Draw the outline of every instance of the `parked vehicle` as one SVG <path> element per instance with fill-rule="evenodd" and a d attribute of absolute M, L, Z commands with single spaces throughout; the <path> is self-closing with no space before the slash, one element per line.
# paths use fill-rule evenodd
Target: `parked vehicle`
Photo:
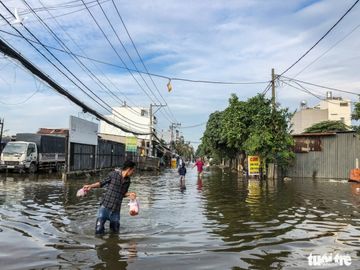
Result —
<path fill-rule="evenodd" d="M 0 161 L 0 169 L 5 170 L 27 171 L 31 173 L 44 169 L 52 169 L 59 170 L 63 167 L 65 163 L 66 141 L 65 137 L 46 135 L 27 133 L 20 133 L 16 135 L 16 141 L 12 141 L 7 143 L 1 154 Z"/>

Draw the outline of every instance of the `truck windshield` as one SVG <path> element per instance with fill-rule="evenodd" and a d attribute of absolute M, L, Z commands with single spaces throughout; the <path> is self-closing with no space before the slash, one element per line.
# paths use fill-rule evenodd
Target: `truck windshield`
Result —
<path fill-rule="evenodd" d="M 26 151 L 27 147 L 27 144 L 25 143 L 8 143 L 5 147 L 3 151 L 3 153 L 12 154 L 22 154 Z"/>

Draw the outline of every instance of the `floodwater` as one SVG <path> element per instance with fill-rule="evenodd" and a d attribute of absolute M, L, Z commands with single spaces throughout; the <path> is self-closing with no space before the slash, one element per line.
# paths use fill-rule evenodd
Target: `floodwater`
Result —
<path fill-rule="evenodd" d="M 139 216 L 131 217 L 128 213 L 128 207 L 124 200 L 121 215 L 121 231 L 119 235 L 107 234 L 101 237 L 94 237 L 94 227 L 98 203 L 103 191 L 99 189 L 93 191 L 86 198 L 78 199 L 75 193 L 85 183 L 92 182 L 96 179 L 71 179 L 65 184 L 56 175 L 0 175 L 0 268 L 8 270 L 15 269 L 211 269 L 312 269 L 309 265 L 309 255 L 332 255 L 351 256 L 351 266 L 340 266 L 339 262 L 330 262 L 325 266 L 313 269 L 360 269 L 358 257 L 360 249 L 360 185 L 344 181 L 300 179 L 260 182 L 256 180 L 244 180 L 240 176 L 217 169 L 206 172 L 202 179 L 198 179 L 195 171 L 188 168 L 185 191 L 179 187 L 179 177 L 173 169 L 155 175 L 143 174 L 134 176 L 130 190 L 137 192 L 141 204 Z"/>

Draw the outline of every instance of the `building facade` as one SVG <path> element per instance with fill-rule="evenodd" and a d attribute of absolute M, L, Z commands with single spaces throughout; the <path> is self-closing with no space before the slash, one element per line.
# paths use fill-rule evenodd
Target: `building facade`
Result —
<path fill-rule="evenodd" d="M 286 175 L 291 177 L 312 178 L 343 179 L 349 179 L 350 171 L 356 167 L 356 159 L 360 159 L 360 136 L 354 132 L 334 132 L 332 133 L 306 133 L 293 136 L 295 141 L 295 159 L 292 165 L 287 170 Z"/>
<path fill-rule="evenodd" d="M 112 114 L 106 116 L 108 119 L 127 129 L 132 130 L 138 133 L 156 133 L 157 120 L 155 116 L 153 115 L 152 108 L 136 107 L 130 107 L 126 105 L 119 107 L 112 107 Z M 100 121 L 100 134 L 98 134 L 104 138 L 112 137 L 112 139 L 121 142 L 125 142 L 125 137 L 135 137 L 132 133 L 125 132 L 120 129 L 108 124 L 104 121 Z M 154 138 L 150 135 L 137 135 L 138 142 L 138 146 L 142 151 L 141 155 L 152 156 L 153 152 L 152 142 Z"/>
<path fill-rule="evenodd" d="M 312 108 L 307 107 L 306 102 L 302 102 L 301 105 L 300 110 L 295 113 L 291 121 L 293 134 L 300 134 L 304 132 L 306 128 L 323 121 L 341 121 L 347 125 L 351 126 L 351 100 L 344 100 L 340 97 L 332 97 L 332 93 L 328 91 L 326 99 L 321 101 L 318 105 Z"/>

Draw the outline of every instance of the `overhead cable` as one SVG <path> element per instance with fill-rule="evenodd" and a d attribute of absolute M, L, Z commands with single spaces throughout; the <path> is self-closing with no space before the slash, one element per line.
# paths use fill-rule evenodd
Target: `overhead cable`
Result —
<path fill-rule="evenodd" d="M 18 61 L 33 74 L 45 82 L 50 86 L 56 91 L 62 95 L 66 97 L 74 103 L 79 106 L 84 110 L 92 114 L 98 118 L 126 132 L 132 133 L 136 135 L 149 135 L 149 133 L 139 133 L 125 128 L 109 120 L 101 114 L 96 111 L 82 102 L 67 91 L 54 81 L 46 74 L 33 65 L 33 64 L 12 48 L 8 45 L 0 38 L 0 51 L 12 58 Z"/>
<path fill-rule="evenodd" d="M 292 68 L 299 62 L 313 49 L 332 31 L 343 19 L 358 3 L 360 0 L 356 0 L 354 3 L 338 20 L 320 39 L 311 47 L 298 59 L 291 65 L 285 70 L 281 73 L 281 75 L 285 74 L 287 72 Z"/>
<path fill-rule="evenodd" d="M 127 70 L 131 75 L 138 85 L 142 90 L 148 97 L 153 103 L 157 103 L 154 100 L 142 86 L 136 78 L 132 72 L 128 67 L 121 56 L 119 54 L 110 40 L 102 28 L 99 24 L 98 20 L 95 18 L 93 14 L 90 10 L 86 4 L 83 0 L 81 0 L 92 19 L 95 23 L 107 41 L 113 50 Z"/>
<path fill-rule="evenodd" d="M 126 32 L 142 64 L 152 83 L 160 96 L 165 103 L 166 107 L 165 106 L 165 110 L 168 109 L 175 122 L 179 122 L 176 119 L 169 106 L 165 99 L 159 90 L 148 70 L 139 52 L 127 27 L 124 21 L 116 4 L 115 4 L 114 0 L 112 0 L 112 3 L 117 13 Z M 101 6 L 100 2 L 99 5 Z"/>
<path fill-rule="evenodd" d="M 196 83 L 212 84 L 233 85 L 252 85 L 269 83 L 272 81 L 246 81 L 242 82 L 228 81 L 221 81 L 199 80 L 194 80 L 190 79 L 173 77 L 149 72 L 150 76 L 162 78 L 168 80 L 180 81 Z M 101 60 L 89 57 L 79 54 L 67 51 L 47 44 L 42 44 L 49 49 L 55 50 L 64 53 L 69 54 L 101 64 L 134 72 L 138 72 L 134 69 L 133 69 L 108 62 Z M 0 29 L 0 32 L 16 37 L 23 38 L 32 43 L 41 44 L 36 41 L 32 39 L 26 37 L 22 37 L 19 35 Z M 145 74 L 149 73 L 139 70 L 140 73 Z"/>
<path fill-rule="evenodd" d="M 203 123 L 187 126 L 180 126 L 177 128 L 182 129 L 193 128 L 205 125 L 208 123 L 206 122 L 203 122 Z"/>
<path fill-rule="evenodd" d="M 338 105 L 338 103 L 336 103 L 328 99 L 324 98 L 322 98 L 316 94 L 311 91 L 307 89 L 303 86 L 299 84 L 296 84 L 300 87 L 297 87 L 291 84 L 284 81 L 281 81 L 285 84 L 293 88 L 308 94 L 313 96 L 322 101 L 324 101 L 331 104 Z M 350 102 L 351 104 L 351 101 Z"/>
<path fill-rule="evenodd" d="M 105 89 L 110 96 L 114 97 L 123 104 L 123 101 L 119 99 L 117 95 L 115 95 L 111 89 L 107 87 L 107 85 L 102 82 L 82 61 L 75 56 L 75 57 L 71 55 L 73 59 L 89 76 L 97 85 L 103 89 Z M 38 19 L 46 28 L 53 36 L 57 43 L 59 43 L 62 47 L 68 51 L 71 51 L 68 47 L 60 38 L 41 18 L 41 17 L 36 14 L 33 9 L 29 6 L 25 0 L 24 1 L 25 3 Z M 132 125 L 137 125 L 135 126 L 142 128 L 138 125 L 143 125 L 143 124 L 133 121 L 133 120 L 126 117 L 115 110 L 114 114 L 116 114 L 125 119 L 125 122 Z M 39 2 L 43 5 L 41 1 Z M 51 15 L 50 11 L 48 13 Z M 112 108 L 110 105 L 108 107 Z M 133 112 L 137 113 L 135 110 Z M 62 28 L 60 24 L 60 28 Z M 73 40 L 72 38 L 73 42 L 76 42 Z"/>
<path fill-rule="evenodd" d="M 61 14 L 55 16 L 53 17 L 58 18 L 69 15 L 85 10 L 86 10 L 86 8 L 82 8 L 73 11 Z M 92 7 L 97 5 L 96 0 L 88 2 L 89 7 Z M 101 3 L 104 3 L 109 1 L 111 0 L 102 0 Z M 20 15 L 25 15 L 29 13 L 23 12 L 21 12 Z M 53 18 L 51 17 L 46 17 L 48 18 L 44 18 L 44 20 L 48 20 Z M 26 22 L 33 22 L 36 20 L 30 20 Z M 82 6 L 82 4 L 78 4 L 77 6 Z M 1 26 L 6 25 L 6 23 L 2 25 L 0 25 Z M 52 10 L 55 10 L 55 8 L 52 8 Z M 7 19 L 11 18 L 12 17 L 8 17 Z M 73 2 L 78 2 L 77 0 Z M 39 10 L 42 11 L 44 10 Z"/>
<path fill-rule="evenodd" d="M 290 78 L 285 76 L 281 76 L 281 77 L 286 79 L 290 81 L 294 81 L 305 84 L 318 87 L 321 88 L 329 90 L 331 90 L 344 93 L 350 94 L 358 96 L 360 95 L 360 93 L 353 92 L 340 89 L 326 86 L 321 85 L 305 81 L 296 79 L 294 78 Z"/>
<path fill-rule="evenodd" d="M 112 113 L 110 105 L 99 97 L 99 96 L 86 85 L 67 67 L 50 51 L 46 48 L 45 48 L 48 53 L 70 74 L 74 77 L 76 81 L 77 81 L 96 97 L 97 99 L 101 101 L 104 105 L 100 104 L 96 99 L 91 96 L 72 79 L 68 76 L 58 67 L 47 57 L 37 48 L 30 43 L 29 44 L 39 53 L 52 65 L 59 71 L 75 85 L 84 93 L 88 96 L 99 105 L 103 108 L 110 113 Z M 14 30 L 15 30 L 21 35 L 23 36 L 21 32 L 16 28 L 6 19 L 4 17 L 1 13 L 0 15 Z M 41 42 L 26 26 L 22 24 L 26 31 L 41 44 Z M 1 1 L 0 3 L 4 6 L 2 7 L 6 8 L 9 13 L 13 15 L 6 5 L 4 5 Z M 27 4 L 26 0 L 24 0 L 24 2 L 31 10 L 31 7 Z M 123 121 L 129 124 L 133 125 L 135 124 L 130 123 L 125 120 Z"/>
<path fill-rule="evenodd" d="M 360 27 L 360 24 L 358 24 L 349 32 L 339 40 L 330 47 L 320 55 L 308 64 L 292 77 L 296 78 L 299 75 L 316 62 L 322 57 L 326 54 L 331 50 L 334 48 L 347 38 Z"/>
<path fill-rule="evenodd" d="M 37 48 L 31 43 L 29 42 L 30 45 L 40 54 L 53 66 L 62 74 L 69 80 L 85 94 L 89 97 L 96 103 L 106 110 L 107 112 L 108 110 L 111 114 L 111 110 L 109 111 L 109 109 L 102 104 L 99 103 L 95 98 L 90 95 L 72 79 L 66 74 L 57 66 L 45 55 Z M 78 78 L 53 54 L 48 50 L 45 48 L 56 61 L 66 70 L 89 91 L 96 97 L 109 107 L 100 97 L 89 88 Z M 0 16 L 17 32 L 22 36 L 23 36 L 21 32 L 17 29 L 0 13 Z M 41 44 L 40 40 L 38 40 L 36 36 L 25 26 L 23 24 L 23 26 L 27 31 L 30 35 L 31 35 Z M 10 10 L 7 8 L 8 7 L 1 2 L 0 1 L 0 5 L 1 3 L 5 9 L 6 8 L 9 13 L 12 14 Z M 141 132 L 134 131 L 134 132 L 139 133 Z"/>

